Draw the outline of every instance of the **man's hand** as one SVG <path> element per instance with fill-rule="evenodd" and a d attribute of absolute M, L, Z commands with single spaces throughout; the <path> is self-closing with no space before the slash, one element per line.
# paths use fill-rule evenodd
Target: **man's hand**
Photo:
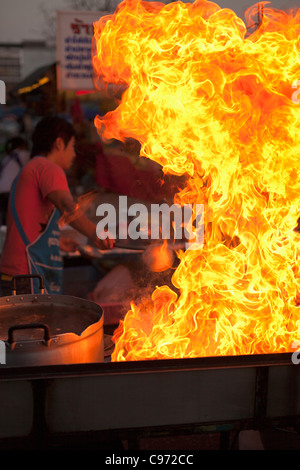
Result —
<path fill-rule="evenodd" d="M 78 243 L 74 240 L 70 238 L 62 237 L 60 237 L 60 250 L 64 251 L 65 252 L 74 252 L 78 249 L 79 243 Z"/>
<path fill-rule="evenodd" d="M 107 231 L 106 233 L 107 237 L 102 239 L 100 237 L 99 239 L 97 235 L 95 232 L 95 237 L 92 238 L 94 239 L 91 239 L 92 243 L 98 248 L 102 250 L 109 250 L 115 247 L 115 241 Z"/>
<path fill-rule="evenodd" d="M 70 192 L 66 191 L 62 191 L 54 191 L 47 196 L 48 198 L 63 215 L 62 218 L 65 216 L 66 219 L 70 218 L 69 223 L 74 229 L 78 231 L 84 235 L 98 248 L 102 250 L 107 250 L 112 249 L 115 245 L 115 241 L 108 232 L 106 232 L 107 236 L 102 239 L 98 239 L 96 232 L 96 225 L 92 221 L 88 219 L 85 215 L 80 209 L 78 210 L 75 202 Z M 71 213 L 72 217 L 69 217 Z"/>

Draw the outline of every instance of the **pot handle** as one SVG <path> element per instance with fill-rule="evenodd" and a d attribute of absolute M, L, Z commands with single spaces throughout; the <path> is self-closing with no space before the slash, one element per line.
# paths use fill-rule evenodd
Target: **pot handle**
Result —
<path fill-rule="evenodd" d="M 13 289 L 12 291 L 13 295 L 17 295 L 17 280 L 20 279 L 26 279 L 37 278 L 40 280 L 40 284 L 39 288 L 40 288 L 42 294 L 44 294 L 44 280 L 42 276 L 37 274 L 29 274 L 25 275 L 25 274 L 23 275 L 17 275 L 13 277 L 12 281 Z"/>
<path fill-rule="evenodd" d="M 44 330 L 44 341 L 46 346 L 49 346 L 51 338 L 50 333 L 50 329 L 48 325 L 47 324 L 39 323 L 30 323 L 26 324 L 23 324 L 11 326 L 8 330 L 8 342 L 11 346 L 12 350 L 14 347 L 14 342 L 15 344 L 14 337 L 14 331 L 16 330 L 29 329 L 35 329 L 35 328 Z"/>

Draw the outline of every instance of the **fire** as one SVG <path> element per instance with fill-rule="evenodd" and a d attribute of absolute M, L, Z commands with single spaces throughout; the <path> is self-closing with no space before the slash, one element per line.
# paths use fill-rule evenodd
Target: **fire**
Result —
<path fill-rule="evenodd" d="M 69 211 L 65 211 L 59 220 L 59 226 L 61 227 L 67 225 L 87 212 L 92 206 L 96 200 L 99 195 L 95 192 L 91 191 L 78 197 L 76 204 L 73 210 Z"/>
<path fill-rule="evenodd" d="M 104 116 L 96 118 L 95 125 L 103 139 L 137 139 L 141 145 L 141 154 L 159 163 L 165 173 L 189 176 L 186 188 L 174 197 L 177 204 L 205 204 L 205 242 L 202 250 L 188 250 L 178 252 L 180 262 L 172 277 L 173 290 L 166 286 L 157 287 L 151 297 L 139 305 L 133 305 L 114 335 L 115 347 L 112 360 L 117 361 L 283 352 L 290 351 L 293 341 L 300 339 L 300 307 L 296 306 L 295 297 L 300 288 L 298 249 L 300 235 L 294 231 L 300 212 L 300 106 L 292 100 L 292 83 L 300 78 L 300 9 L 287 12 L 272 9 L 265 1 L 262 22 L 255 32 L 248 35 L 246 25 L 254 22 L 257 6 L 251 7 L 246 13 L 246 24 L 230 10 L 204 0 L 189 4 L 177 2 L 167 5 L 137 0 L 129 0 L 122 3 L 114 14 L 95 22 L 93 64 L 96 77 L 105 82 L 127 85 L 118 107 Z"/>
<path fill-rule="evenodd" d="M 172 249 L 169 248 L 167 240 L 164 240 L 162 243 L 151 245 L 146 249 L 143 255 L 143 261 L 150 271 L 157 272 L 162 272 L 168 269 L 172 268 L 174 260 L 174 255 Z"/>

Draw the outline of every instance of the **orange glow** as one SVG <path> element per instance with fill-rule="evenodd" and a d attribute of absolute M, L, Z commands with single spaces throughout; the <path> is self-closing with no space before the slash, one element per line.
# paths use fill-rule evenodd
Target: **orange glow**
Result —
<path fill-rule="evenodd" d="M 70 224 L 71 222 L 85 214 L 92 207 L 98 196 L 96 192 L 91 191 L 82 195 L 77 198 L 77 202 L 75 208 L 71 211 L 65 211 L 58 221 L 59 227 Z"/>
<path fill-rule="evenodd" d="M 300 287 L 298 249 L 300 236 L 293 230 L 300 214 L 300 105 L 292 101 L 292 83 L 300 78 L 300 10 L 285 12 L 273 9 L 265 1 L 262 25 L 249 36 L 245 24 L 233 11 L 204 0 L 189 4 L 177 2 L 166 5 L 136 0 L 122 2 L 114 15 L 102 18 L 95 24 L 93 66 L 96 75 L 102 82 L 127 85 L 118 107 L 94 122 L 102 139 L 137 139 L 141 145 L 141 155 L 157 161 L 166 173 L 189 176 L 186 188 L 174 197 L 177 204 L 205 204 L 205 242 L 202 250 L 187 250 L 178 254 L 180 262 L 171 279 L 176 291 L 166 286 L 157 287 L 151 297 L 139 305 L 133 305 L 114 334 L 115 349 L 111 360 L 119 361 L 284 352 L 291 351 L 292 342 L 300 339 L 300 308 L 295 305 L 295 296 Z M 253 6 L 246 12 L 246 24 L 253 25 L 258 6 Z"/>
<path fill-rule="evenodd" d="M 172 267 L 174 260 L 174 256 L 173 252 L 168 245 L 167 240 L 164 240 L 164 242 L 159 244 L 150 245 L 146 250 L 143 255 L 143 260 L 146 265 L 151 271 L 156 272 L 162 272 Z"/>

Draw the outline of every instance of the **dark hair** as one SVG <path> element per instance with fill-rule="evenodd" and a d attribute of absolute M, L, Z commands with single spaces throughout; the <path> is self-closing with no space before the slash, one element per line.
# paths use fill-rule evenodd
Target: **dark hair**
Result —
<path fill-rule="evenodd" d="M 5 151 L 8 155 L 9 154 L 16 149 L 20 148 L 27 149 L 28 147 L 26 140 L 21 137 L 17 136 L 11 138 L 6 142 L 5 147 Z"/>
<path fill-rule="evenodd" d="M 32 143 L 31 158 L 38 155 L 42 155 L 46 156 L 52 151 L 54 143 L 58 137 L 62 138 L 65 145 L 67 145 L 72 137 L 75 136 L 75 131 L 72 125 L 66 120 L 57 116 L 48 116 L 40 120 L 36 126 L 32 136 Z"/>

